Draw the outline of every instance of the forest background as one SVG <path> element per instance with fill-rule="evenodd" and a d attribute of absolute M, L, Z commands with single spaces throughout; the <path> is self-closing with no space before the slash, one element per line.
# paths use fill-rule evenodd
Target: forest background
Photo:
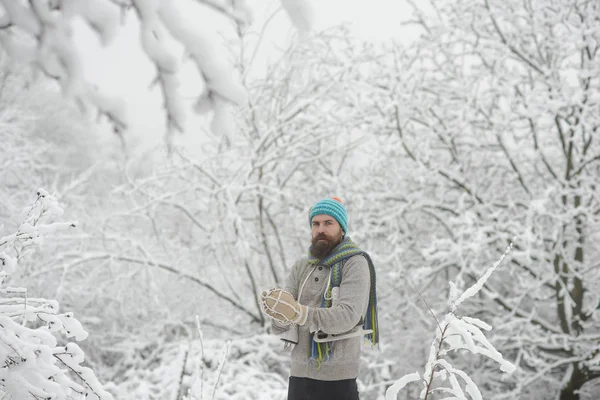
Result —
<path fill-rule="evenodd" d="M 22 2 L 20 10 L 3 3 L 11 22 L 3 25 L 0 85 L 0 238 L 0 259 L 18 261 L 18 269 L 3 269 L 3 318 L 14 319 L 17 308 L 26 326 L 27 306 L 42 298 L 57 300 L 61 312 L 71 311 L 89 335 L 78 343 L 104 391 L 119 399 L 182 399 L 200 384 L 208 399 L 285 399 L 290 357 L 270 331 L 257 299 L 261 289 L 282 283 L 295 259 L 304 255 L 309 244 L 308 207 L 323 197 L 340 196 L 348 209 L 351 238 L 370 253 L 377 268 L 381 338 L 380 350 L 364 349 L 359 389 L 364 399 L 384 399 L 386 390 L 403 375 L 423 369 L 440 317 L 447 313 L 452 281 L 462 291 L 476 282 L 513 242 L 512 250 L 477 294 L 461 305 L 461 312 L 491 325 L 485 337 L 517 370 L 506 375 L 493 360 L 461 351 L 449 355 L 453 364 L 470 375 L 485 399 L 597 399 L 600 395 L 600 140 L 600 4 L 591 1 L 441 0 L 425 4 L 407 3 L 396 31 L 384 39 L 361 36 L 349 25 L 315 29 L 315 9 L 276 5 L 250 23 L 245 4 L 204 2 L 196 5 L 204 21 L 215 19 L 217 28 L 194 38 L 170 7 L 152 8 L 150 1 L 105 2 L 127 19 L 115 43 L 134 43 L 147 62 L 146 70 L 121 58 L 122 79 L 143 83 L 134 97 L 104 95 L 68 62 L 52 64 L 39 55 L 45 51 L 67 54 L 67 36 L 44 37 L 45 17 L 36 6 L 61 2 Z M 58 202 L 42 209 L 73 223 L 32 244 L 19 237 L 36 206 L 53 197 Z M 92 29 L 71 43 L 91 69 L 100 56 L 85 46 L 87 35 L 110 36 L 107 29 Z M 72 29 L 109 26 L 101 12 L 81 8 Z M 6 375 L 20 366 L 8 344 L 2 351 Z M 413 383 L 397 394 L 397 399 L 418 399 L 422 387 Z M 12 44 L 13 39 L 28 38 L 34 46 L 33 59 Z M 273 24 L 292 25 L 296 27 L 273 44 Z M 100 89 L 115 90 L 119 85 L 97 83 Z M 41 23 L 28 26 L 28 11 Z M 30 323 L 40 325 L 39 308 Z"/>

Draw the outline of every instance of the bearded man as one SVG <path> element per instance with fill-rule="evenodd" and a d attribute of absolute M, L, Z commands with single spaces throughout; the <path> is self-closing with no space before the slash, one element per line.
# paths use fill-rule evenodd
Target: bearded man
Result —
<path fill-rule="evenodd" d="M 348 228 L 347 212 L 341 200 L 335 197 L 317 202 L 309 211 L 309 221 L 312 232 L 312 242 L 307 256 L 300 259 L 294 264 L 283 288 L 275 288 L 263 291 L 261 296 L 263 309 L 272 321 L 272 331 L 286 341 L 294 344 L 288 391 L 288 400 L 358 400 L 359 396 L 356 381 L 359 371 L 361 335 L 375 345 L 379 342 L 379 337 L 374 266 L 368 254 L 363 251 L 347 236 Z"/>

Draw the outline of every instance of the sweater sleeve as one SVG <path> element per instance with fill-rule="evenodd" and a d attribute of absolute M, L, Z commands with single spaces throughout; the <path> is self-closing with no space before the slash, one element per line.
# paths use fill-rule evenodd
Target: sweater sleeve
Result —
<path fill-rule="evenodd" d="M 297 278 L 296 276 L 298 272 L 298 260 L 293 266 L 287 278 L 283 289 L 291 294 L 297 300 L 298 289 Z M 290 329 L 290 325 L 281 323 L 273 319 L 271 319 L 272 332 L 277 335 L 278 335 Z"/>
<path fill-rule="evenodd" d="M 367 260 L 362 256 L 354 256 L 347 261 L 343 267 L 341 283 L 339 289 L 339 299 L 336 305 L 330 308 L 320 308 L 310 307 L 308 311 L 307 325 L 311 333 L 318 330 L 331 334 L 339 334 L 347 332 L 358 325 L 367 309 L 370 290 L 370 273 Z"/>

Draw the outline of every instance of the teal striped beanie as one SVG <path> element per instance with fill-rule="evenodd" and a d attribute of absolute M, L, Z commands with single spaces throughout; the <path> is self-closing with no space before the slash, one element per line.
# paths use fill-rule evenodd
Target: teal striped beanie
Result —
<path fill-rule="evenodd" d="M 322 214 L 329 215 L 333 217 L 337 220 L 346 235 L 348 228 L 348 218 L 346 210 L 340 198 L 334 197 L 330 199 L 324 199 L 318 202 L 310 209 L 309 214 L 309 224 L 313 225 L 312 224 L 312 220 L 314 216 Z"/>

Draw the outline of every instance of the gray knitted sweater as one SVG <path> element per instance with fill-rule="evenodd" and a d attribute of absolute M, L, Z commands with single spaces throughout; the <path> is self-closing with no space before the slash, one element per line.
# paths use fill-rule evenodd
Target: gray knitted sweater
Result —
<path fill-rule="evenodd" d="M 357 255 L 347 260 L 342 269 L 342 278 L 339 290 L 339 299 L 336 305 L 330 308 L 321 308 L 321 303 L 329 278 L 330 267 L 319 265 L 314 266 L 309 263 L 307 258 L 302 258 L 295 263 L 287 279 L 284 289 L 292 294 L 300 303 L 308 307 L 308 316 L 306 324 L 299 327 L 298 344 L 293 347 L 292 354 L 291 376 L 308 378 L 327 381 L 357 378 L 359 366 L 361 341 L 364 337 L 355 337 L 331 342 L 332 348 L 331 358 L 318 369 L 314 362 L 310 362 L 312 332 L 319 330 L 331 334 L 345 333 L 358 325 L 366 313 L 368 305 L 370 286 L 370 274 L 367 260 L 361 255 Z M 275 334 L 281 334 L 290 328 L 273 322 L 272 328 Z M 297 297 L 302 286 L 302 292 L 299 300 Z"/>

